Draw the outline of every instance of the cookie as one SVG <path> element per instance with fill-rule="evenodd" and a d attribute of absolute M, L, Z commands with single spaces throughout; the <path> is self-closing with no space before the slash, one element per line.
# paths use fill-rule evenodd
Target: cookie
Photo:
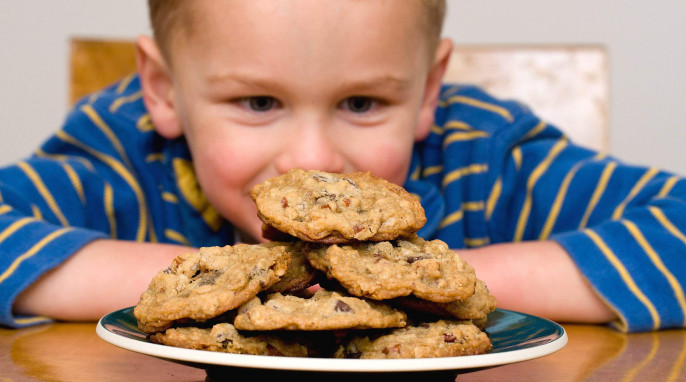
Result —
<path fill-rule="evenodd" d="M 255 298 L 239 308 L 234 324 L 239 330 L 303 330 L 310 331 L 314 330 L 355 329 L 401 327 L 406 324 L 406 314 L 385 304 L 366 300 L 320 289 L 310 298 L 303 298 L 290 295 L 275 294 L 269 295 L 263 303 L 259 298 Z"/>
<path fill-rule="evenodd" d="M 177 256 L 169 267 L 159 272 L 151 281 L 148 288 L 142 295 L 134 311 L 140 330 L 147 333 L 157 332 L 168 328 L 177 321 L 201 321 L 209 319 L 239 306 L 253 298 L 256 294 L 276 283 L 286 271 L 291 259 L 284 246 L 274 245 L 257 245 L 239 244 L 234 246 L 201 248 L 199 251 Z"/>
<path fill-rule="evenodd" d="M 250 194 L 256 204 L 259 218 L 265 223 L 264 230 L 268 232 L 270 227 L 305 241 L 325 243 L 329 244 L 355 241 L 382 241 L 410 235 L 419 230 L 426 222 L 424 211 L 418 199 L 399 186 L 380 178 L 374 177 L 368 172 L 341 174 L 293 169 L 285 174 L 268 180 L 252 188 Z"/>
<path fill-rule="evenodd" d="M 474 294 L 476 278 L 473 267 L 463 260 L 443 242 L 439 240 L 426 241 L 417 236 L 404 240 L 377 242 L 362 242 L 353 244 L 324 246 L 310 245 L 306 255 L 311 264 L 316 268 L 327 273 L 328 277 L 337 280 L 351 295 L 379 300 L 389 299 L 411 295 L 430 301 L 444 303 L 466 299 Z"/>
<path fill-rule="evenodd" d="M 475 291 L 472 296 L 462 301 L 458 300 L 446 303 L 438 303 L 412 297 L 404 297 L 396 299 L 394 302 L 397 306 L 403 309 L 420 312 L 447 318 L 454 318 L 462 320 L 473 320 L 480 323 L 487 318 L 488 314 L 496 309 L 497 302 L 495 297 L 491 294 L 486 285 L 482 280 L 477 279 L 475 286 Z"/>
<path fill-rule="evenodd" d="M 288 340 L 281 336 L 261 334 L 249 336 L 239 333 L 234 326 L 228 323 L 219 323 L 210 328 L 185 327 L 168 329 L 164 332 L 156 333 L 149 336 L 150 341 L 160 344 L 183 348 L 240 354 L 298 357 L 306 357 L 310 355 L 308 347 L 293 340 Z"/>
<path fill-rule="evenodd" d="M 290 294 L 299 292 L 317 283 L 321 273 L 312 267 L 305 255 L 303 243 L 301 242 L 286 243 L 280 242 L 264 243 L 265 246 L 272 246 L 276 245 L 284 247 L 291 257 L 291 261 L 285 274 L 281 276 L 279 281 L 267 289 L 266 292 L 271 293 L 288 293 Z"/>
<path fill-rule="evenodd" d="M 423 323 L 416 326 L 408 326 L 394 330 L 387 334 L 376 337 L 358 336 L 351 339 L 333 355 L 337 358 L 361 358 L 365 359 L 449 357 L 482 354 L 488 352 L 492 345 L 487 334 L 468 321 L 455 321 L 442 320 L 432 323 Z"/>

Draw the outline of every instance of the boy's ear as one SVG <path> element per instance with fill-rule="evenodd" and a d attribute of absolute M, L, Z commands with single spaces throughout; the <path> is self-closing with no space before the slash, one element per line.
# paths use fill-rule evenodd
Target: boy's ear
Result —
<path fill-rule="evenodd" d="M 438 105 L 438 100 L 442 82 L 450 57 L 453 47 L 452 41 L 447 38 L 443 38 L 440 42 L 436 50 L 434 61 L 429 71 L 425 87 L 424 96 L 421 106 L 419 116 L 417 129 L 415 133 L 415 141 L 421 141 L 429 134 L 431 127 L 434 122 L 435 111 Z"/>
<path fill-rule="evenodd" d="M 143 101 L 156 131 L 165 138 L 173 139 L 182 135 L 182 129 L 175 104 L 173 82 L 170 71 L 156 43 L 150 36 L 140 36 L 136 42 L 136 54 L 137 66 L 141 84 Z"/>

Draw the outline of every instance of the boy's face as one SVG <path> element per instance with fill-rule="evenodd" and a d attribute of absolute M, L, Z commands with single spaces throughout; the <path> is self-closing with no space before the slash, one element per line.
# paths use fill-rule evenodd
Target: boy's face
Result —
<path fill-rule="evenodd" d="M 293 168 L 314 169 L 332 172 L 368 171 L 401 185 L 407 175 L 413 143 L 427 135 L 431 121 L 420 117 L 435 105 L 424 97 L 431 65 L 425 32 L 419 27 L 421 10 L 415 2 L 397 1 L 314 0 L 282 1 L 263 0 L 241 1 L 204 1 L 197 1 L 194 13 L 194 28 L 180 39 L 175 39 L 170 56 L 171 78 L 170 101 L 178 122 L 178 128 L 157 128 L 168 138 L 182 133 L 188 141 L 199 183 L 210 201 L 222 215 L 254 239 L 261 240 L 261 225 L 248 192 L 254 185 Z"/>

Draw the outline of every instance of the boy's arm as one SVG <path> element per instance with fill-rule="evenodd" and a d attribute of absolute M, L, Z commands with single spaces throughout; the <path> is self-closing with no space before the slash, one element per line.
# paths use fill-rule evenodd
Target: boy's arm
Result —
<path fill-rule="evenodd" d="M 461 250 L 457 251 L 464 260 L 473 265 L 479 278 L 485 282 L 492 294 L 496 296 L 499 308 L 517 310 L 563 322 L 606 323 L 617 319 L 617 315 L 608 306 L 596 293 L 563 248 L 554 241 L 530 241 L 530 242 L 496 244 L 475 249 Z"/>
<path fill-rule="evenodd" d="M 436 126 L 422 146 L 408 182 L 420 196 L 430 218 L 424 228 L 426 237 L 442 239 L 454 248 L 492 246 L 465 251 L 465 258 L 475 265 L 478 277 L 483 277 L 502 306 L 570 321 L 593 322 L 613 318 L 597 302 L 605 303 L 617 317 L 611 324 L 624 331 L 653 330 L 686 326 L 686 195 L 686 178 L 652 168 L 637 166 L 574 144 L 555 127 L 546 123 L 518 103 L 496 100 L 473 86 L 446 87 L 436 114 Z"/>
<path fill-rule="evenodd" d="M 170 264 L 174 257 L 192 250 L 192 248 L 174 245 L 100 239 L 89 243 L 58 267 L 44 274 L 15 300 L 14 309 L 15 314 L 49 317 L 60 320 L 95 320 L 114 310 L 135 305 L 155 274 Z"/>

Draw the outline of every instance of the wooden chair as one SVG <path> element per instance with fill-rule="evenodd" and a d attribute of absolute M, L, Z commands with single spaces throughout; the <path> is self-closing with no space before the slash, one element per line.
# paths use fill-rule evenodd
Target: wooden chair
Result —
<path fill-rule="evenodd" d="M 607 51 L 602 47 L 579 45 L 555 46 L 466 46 L 455 46 L 446 75 L 446 81 L 477 84 L 498 97 L 516 99 L 528 105 L 541 117 L 559 127 L 577 143 L 605 152 L 609 147 L 608 105 L 609 91 Z M 70 99 L 72 103 L 79 98 L 114 82 L 125 75 L 135 72 L 135 49 L 132 41 L 122 41 L 83 39 L 73 39 L 71 43 L 71 89 Z"/>

